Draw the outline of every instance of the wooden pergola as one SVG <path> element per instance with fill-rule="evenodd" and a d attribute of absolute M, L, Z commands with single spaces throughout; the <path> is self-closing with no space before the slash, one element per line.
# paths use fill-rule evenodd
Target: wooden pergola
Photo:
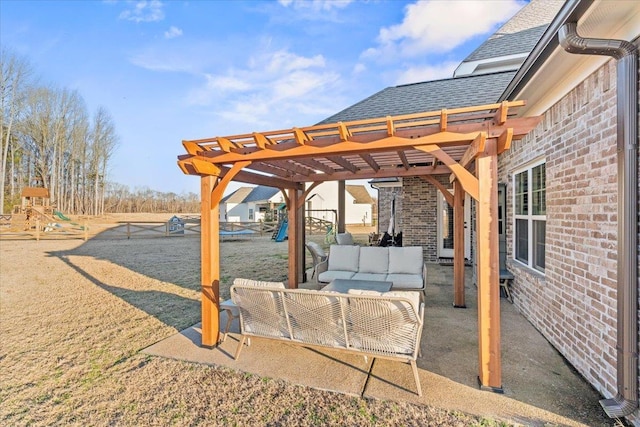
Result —
<path fill-rule="evenodd" d="M 219 229 L 219 203 L 229 182 L 236 181 L 279 188 L 284 193 L 289 213 L 289 253 L 288 286 L 295 289 L 304 279 L 304 201 L 311 190 L 323 181 L 419 176 L 436 186 L 454 208 L 454 306 L 465 307 L 464 278 L 464 194 L 468 193 L 477 203 L 477 264 L 479 359 L 479 381 L 483 387 L 499 391 L 502 387 L 501 368 L 498 224 L 498 199 L 497 156 L 509 148 L 512 140 L 522 138 L 540 121 L 539 117 L 514 118 L 514 109 L 524 105 L 524 101 L 502 103 L 328 124 L 256 133 L 183 141 L 187 154 L 178 156 L 178 165 L 185 174 L 201 176 L 201 258 L 202 312 L 202 346 L 213 347 L 219 342 L 219 286 L 220 274 Z M 435 175 L 447 175 L 455 190 L 453 195 L 436 179 Z"/>

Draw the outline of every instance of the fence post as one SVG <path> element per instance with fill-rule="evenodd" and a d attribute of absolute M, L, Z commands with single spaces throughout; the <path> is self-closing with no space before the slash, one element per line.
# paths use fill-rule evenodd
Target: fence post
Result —
<path fill-rule="evenodd" d="M 39 241 L 40 239 L 40 219 L 38 218 L 36 218 L 36 241 Z"/>
<path fill-rule="evenodd" d="M 130 224 L 131 223 L 127 222 L 127 239 L 130 239 Z"/>

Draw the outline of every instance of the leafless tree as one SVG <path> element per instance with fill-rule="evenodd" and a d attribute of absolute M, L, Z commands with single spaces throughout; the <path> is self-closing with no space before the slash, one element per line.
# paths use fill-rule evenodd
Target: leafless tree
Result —
<path fill-rule="evenodd" d="M 15 146 L 14 125 L 19 120 L 32 72 L 30 65 L 26 60 L 5 48 L 1 48 L 0 53 L 0 163 L 0 214 L 4 213 L 7 173 L 7 162 L 10 152 L 15 154 Z M 14 192 L 13 181 L 11 181 L 11 190 L 10 194 L 13 198 Z M 12 171 L 14 165 L 12 153 Z"/>

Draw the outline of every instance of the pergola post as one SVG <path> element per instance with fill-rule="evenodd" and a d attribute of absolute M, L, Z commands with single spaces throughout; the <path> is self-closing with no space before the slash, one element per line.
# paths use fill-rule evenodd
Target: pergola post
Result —
<path fill-rule="evenodd" d="M 202 347 L 211 348 L 215 347 L 218 341 L 219 331 L 219 289 L 220 269 L 219 236 L 219 203 L 216 201 L 212 203 L 212 193 L 216 185 L 217 177 L 209 175 L 201 177 L 201 304 L 202 336 L 201 343 Z"/>
<path fill-rule="evenodd" d="M 338 216 L 337 233 L 344 233 L 346 230 L 346 206 L 345 197 L 346 189 L 344 180 L 340 180 L 338 183 Z"/>
<path fill-rule="evenodd" d="M 303 191 L 295 189 L 288 189 L 288 220 L 289 224 L 288 233 L 288 251 L 289 255 L 288 284 L 288 288 L 297 288 L 299 283 L 305 282 L 304 241 L 305 237 L 304 222 L 304 195 Z"/>
<path fill-rule="evenodd" d="M 465 227 L 464 220 L 464 206 L 465 192 L 459 180 L 454 180 L 454 202 L 453 206 L 454 212 L 454 267 L 454 307 L 459 308 L 466 308 L 465 297 L 465 263 L 464 259 L 465 251 L 464 231 Z"/>
<path fill-rule="evenodd" d="M 498 200 L 497 151 L 495 139 L 487 139 L 484 151 L 479 153 L 476 159 L 476 168 L 479 186 L 477 210 L 478 262 L 478 323 L 479 345 L 479 381 L 481 388 L 502 393 L 501 361 L 500 311 L 499 282 L 499 253 L 498 230 Z"/>

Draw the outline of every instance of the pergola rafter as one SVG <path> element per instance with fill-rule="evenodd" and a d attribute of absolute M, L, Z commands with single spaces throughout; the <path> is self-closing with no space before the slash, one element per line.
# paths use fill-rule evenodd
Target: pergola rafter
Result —
<path fill-rule="evenodd" d="M 418 176 L 433 184 L 454 207 L 454 306 L 464 307 L 464 257 L 463 208 L 465 191 L 477 202 L 478 275 L 479 380 L 483 386 L 493 389 L 501 389 L 497 228 L 497 155 L 510 148 L 512 140 L 522 139 L 539 121 L 540 117 L 512 118 L 512 109 L 525 105 L 523 100 L 493 104 L 319 125 L 195 140 L 182 141 L 187 154 L 178 156 L 178 164 L 184 174 L 201 176 L 202 224 L 202 346 L 216 346 L 219 329 L 219 246 L 218 205 L 225 187 L 231 180 L 279 188 L 285 196 L 289 210 L 289 287 L 297 287 L 304 277 L 304 203 L 312 188 L 324 181 Z M 455 190 L 453 195 L 435 179 L 436 175 L 449 176 Z"/>

